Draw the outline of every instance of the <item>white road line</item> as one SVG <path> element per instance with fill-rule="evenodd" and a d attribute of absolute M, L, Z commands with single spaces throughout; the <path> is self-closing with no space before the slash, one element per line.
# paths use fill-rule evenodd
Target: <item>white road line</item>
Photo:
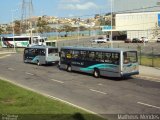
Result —
<path fill-rule="evenodd" d="M 136 102 L 139 104 L 146 106 L 155 108 L 160 109 L 160 107 L 148 104 L 141 102 Z"/>
<path fill-rule="evenodd" d="M 64 84 L 64 82 L 58 80 L 52 79 L 51 80 L 58 83 Z"/>
<path fill-rule="evenodd" d="M 14 71 L 16 70 L 12 68 L 8 68 L 8 70 Z"/>
<path fill-rule="evenodd" d="M 100 83 L 97 85 L 101 86 L 104 85 Z"/>
<path fill-rule="evenodd" d="M 90 89 L 90 91 L 99 93 L 103 94 L 107 94 L 107 93 L 99 91 L 92 89 Z"/>
<path fill-rule="evenodd" d="M 33 76 L 34 74 L 27 72 L 25 72 L 25 74 Z"/>

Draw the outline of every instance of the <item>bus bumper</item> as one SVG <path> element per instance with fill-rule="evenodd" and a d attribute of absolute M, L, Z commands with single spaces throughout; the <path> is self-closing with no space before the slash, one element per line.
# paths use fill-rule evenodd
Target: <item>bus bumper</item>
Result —
<path fill-rule="evenodd" d="M 121 77 L 128 77 L 134 75 L 139 75 L 139 71 L 134 71 L 136 72 L 126 73 L 121 74 Z"/>
<path fill-rule="evenodd" d="M 46 61 L 45 64 L 58 64 L 60 62 L 58 61 Z"/>

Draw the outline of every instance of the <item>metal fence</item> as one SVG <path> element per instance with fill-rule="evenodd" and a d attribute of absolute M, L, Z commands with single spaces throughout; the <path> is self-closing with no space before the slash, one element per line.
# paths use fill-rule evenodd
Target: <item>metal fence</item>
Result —
<path fill-rule="evenodd" d="M 147 44 L 139 43 L 125 43 L 121 41 L 113 42 L 113 44 L 109 43 L 111 42 L 105 43 L 100 44 L 92 43 L 88 40 L 83 41 L 79 40 L 81 41 L 74 40 L 76 41 L 62 41 L 57 43 L 58 48 L 61 48 L 63 46 L 78 46 L 95 47 L 104 47 L 111 48 L 109 47 L 118 48 L 122 48 L 133 49 L 138 50 L 139 62 L 140 65 L 155 67 L 156 67 L 160 68 L 160 43 L 154 43 L 156 42 L 150 43 L 145 43 Z M 14 48 L 1 48 L 0 46 L 0 52 L 14 52 L 14 51 L 18 52 L 22 53 L 23 52 L 23 48 L 17 48 L 14 50 Z"/>
<path fill-rule="evenodd" d="M 113 44 L 109 43 L 110 42 L 106 43 L 99 44 L 83 41 L 85 42 L 77 43 L 77 41 L 73 41 L 75 42 L 63 42 L 58 44 L 58 46 L 59 48 L 63 46 L 78 46 L 95 47 L 104 47 L 111 48 L 109 47 L 117 48 L 121 48 L 134 49 L 138 51 L 139 63 L 141 65 L 153 67 L 157 67 L 160 68 L 160 43 L 155 43 L 155 42 L 143 44 L 144 43 L 124 43 L 123 41 L 113 42 Z"/>

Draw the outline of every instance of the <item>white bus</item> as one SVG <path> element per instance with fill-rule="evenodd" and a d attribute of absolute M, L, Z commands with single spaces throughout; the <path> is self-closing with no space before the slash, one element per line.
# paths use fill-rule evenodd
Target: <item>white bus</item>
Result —
<path fill-rule="evenodd" d="M 58 63 L 59 61 L 59 57 L 58 48 L 56 47 L 44 46 L 42 45 L 38 46 L 40 45 L 36 45 L 34 46 L 28 47 L 24 49 L 24 53 L 23 58 L 24 63 L 34 63 L 38 65 L 49 64 L 54 63 Z"/>
<path fill-rule="evenodd" d="M 30 45 L 43 45 L 47 39 L 48 38 L 37 36 L 32 36 L 34 37 L 28 36 L 14 36 L 10 37 L 2 37 L 1 39 L 1 43 L 2 47 L 5 47 L 3 48 L 8 47 L 13 48 L 14 46 L 17 47 L 26 47 Z"/>
<path fill-rule="evenodd" d="M 96 77 L 104 76 L 109 77 L 125 77 L 139 74 L 138 59 L 137 52 L 136 50 L 132 50 L 116 48 L 102 48 L 82 47 L 74 47 L 71 46 L 67 47 L 62 47 L 60 53 L 60 68 L 65 69 L 68 71 L 76 71 L 88 73 L 92 74 Z"/>

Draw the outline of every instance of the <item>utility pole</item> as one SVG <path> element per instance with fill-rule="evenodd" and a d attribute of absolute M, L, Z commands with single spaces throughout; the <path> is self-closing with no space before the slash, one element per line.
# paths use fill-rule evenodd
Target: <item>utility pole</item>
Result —
<path fill-rule="evenodd" d="M 31 42 L 32 44 L 32 24 L 33 20 L 32 22 L 33 10 L 33 5 L 32 0 L 22 0 L 22 7 L 21 22 L 21 33 L 25 33 L 28 28 L 30 30 Z"/>
<path fill-rule="evenodd" d="M 113 36 L 113 4 L 114 0 L 111 0 L 111 38 L 110 36 L 111 40 L 110 38 L 111 46 L 112 49 L 113 47 L 113 38 L 112 40 Z"/>
<path fill-rule="evenodd" d="M 15 32 L 14 27 L 15 26 L 14 23 L 14 11 L 12 9 L 11 13 L 12 11 L 12 30 L 13 34 L 12 32 L 13 36 L 14 47 L 14 51 L 16 51 L 15 46 L 16 46 L 14 36 L 15 36 Z"/>

